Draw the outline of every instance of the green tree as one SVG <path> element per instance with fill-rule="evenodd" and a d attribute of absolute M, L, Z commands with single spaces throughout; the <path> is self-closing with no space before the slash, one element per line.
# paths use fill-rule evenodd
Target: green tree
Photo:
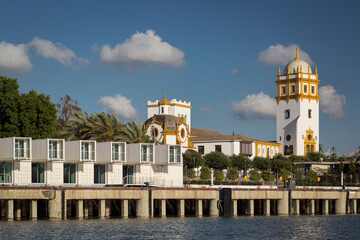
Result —
<path fill-rule="evenodd" d="M 230 158 L 231 166 L 237 168 L 239 170 L 243 170 L 251 168 L 252 163 L 250 159 L 248 157 L 241 154 L 235 155 L 234 153 L 233 155 L 228 158 Z"/>
<path fill-rule="evenodd" d="M 330 150 L 330 159 L 328 160 L 333 161 L 337 161 L 337 156 L 335 147 L 333 146 Z"/>
<path fill-rule="evenodd" d="M 305 156 L 295 155 L 291 154 L 293 155 L 290 155 L 288 159 L 293 163 L 296 162 L 307 162 L 308 160 Z"/>
<path fill-rule="evenodd" d="M 80 107 L 79 108 L 78 103 L 77 101 L 72 99 L 67 93 L 65 96 L 60 98 L 58 104 L 57 102 L 56 106 L 58 113 L 57 124 L 57 128 L 60 129 L 64 127 L 70 120 L 76 111 L 82 111 Z"/>
<path fill-rule="evenodd" d="M 286 169 L 290 171 L 292 170 L 292 164 L 291 160 L 287 158 L 280 154 L 277 154 L 271 161 L 271 169 L 275 172 L 280 172 L 280 169 Z"/>
<path fill-rule="evenodd" d="M 195 152 L 185 153 L 183 155 L 183 166 L 185 166 L 188 168 L 197 168 L 203 165 L 204 165 L 205 162 L 201 154 L 197 152 L 193 151 Z"/>
<path fill-rule="evenodd" d="M 266 170 L 270 169 L 271 165 L 271 163 L 270 159 L 261 157 L 255 157 L 253 160 L 253 167 L 260 170 Z"/>
<path fill-rule="evenodd" d="M 88 115 L 83 113 L 82 111 L 76 111 L 71 117 L 69 122 L 57 133 L 57 137 L 64 138 L 67 140 L 83 140 L 90 139 L 90 132 L 92 131 L 93 127 L 89 121 L 88 119 L 89 119 Z"/>
<path fill-rule="evenodd" d="M 261 174 L 257 171 L 259 170 L 253 169 L 249 172 L 250 174 L 250 180 L 257 182 L 260 181 L 261 177 Z"/>
<path fill-rule="evenodd" d="M 8 78 L 0 75 L 0 138 L 7 137 L 16 136 L 20 136 L 20 131 L 18 128 L 18 109 L 20 97 L 19 89 L 19 85 L 16 79 Z"/>
<path fill-rule="evenodd" d="M 295 177 L 298 182 L 298 183 L 303 181 L 303 171 L 299 169 L 296 169 L 294 172 Z"/>
<path fill-rule="evenodd" d="M 237 168 L 233 167 L 231 167 L 228 169 L 227 178 L 231 180 L 235 180 L 238 179 L 238 172 Z"/>
<path fill-rule="evenodd" d="M 317 177 L 318 177 L 315 171 L 311 170 L 309 171 L 307 171 L 306 174 L 306 179 L 305 179 L 308 184 L 311 185 L 315 185 L 317 182 Z"/>
<path fill-rule="evenodd" d="M 205 155 L 204 154 L 205 164 L 207 167 L 212 168 L 220 170 L 225 169 L 230 166 L 230 161 L 228 156 L 221 152 L 211 152 Z"/>
<path fill-rule="evenodd" d="M 280 173 L 283 177 L 283 179 L 284 181 L 288 179 L 291 174 L 291 171 L 287 169 L 283 168 L 281 170 L 280 168 Z"/>
<path fill-rule="evenodd" d="M 339 172 L 344 171 L 344 164 L 342 160 L 341 159 L 339 166 L 338 165 L 338 170 Z"/>
<path fill-rule="evenodd" d="M 188 169 L 187 170 L 187 177 L 190 178 L 195 178 L 195 170 L 192 168 Z"/>
<path fill-rule="evenodd" d="M 99 142 L 114 141 L 122 141 L 123 139 L 122 133 L 125 127 L 116 116 L 113 112 L 113 114 L 107 114 L 103 112 L 102 113 L 98 113 L 90 116 L 88 119 L 89 124 L 93 127 L 92 128 L 88 135 L 89 138 L 95 140 Z"/>
<path fill-rule="evenodd" d="M 122 136 L 125 142 L 126 141 L 128 143 L 134 143 L 147 142 L 151 142 L 151 141 L 148 135 L 146 135 L 146 131 L 144 127 L 140 125 L 136 122 L 135 121 L 131 121 L 126 123 L 126 127 L 122 129 Z"/>
<path fill-rule="evenodd" d="M 269 170 L 264 170 L 261 175 L 264 181 L 274 181 L 275 177 L 275 174 L 273 173 Z"/>
<path fill-rule="evenodd" d="M 307 158 L 309 162 L 316 162 L 327 161 L 327 157 L 323 154 L 319 152 L 309 152 L 308 154 L 307 152 L 306 158 Z"/>
<path fill-rule="evenodd" d="M 206 166 L 202 166 L 200 170 L 200 178 L 203 180 L 207 180 L 211 178 L 210 168 Z"/>
<path fill-rule="evenodd" d="M 21 136 L 26 136 L 31 137 L 35 139 L 46 138 L 53 136 L 56 130 L 56 113 L 57 111 L 55 105 L 50 100 L 50 96 L 43 94 L 37 94 L 36 90 L 32 90 L 27 94 L 22 94 L 20 98 L 19 105 L 19 116 L 18 118 L 19 122 L 18 126 L 20 131 Z"/>
<path fill-rule="evenodd" d="M 224 175 L 222 171 L 220 170 L 216 170 L 215 172 L 215 176 L 216 180 L 220 181 L 224 180 Z"/>
<path fill-rule="evenodd" d="M 349 173 L 354 174 L 355 174 L 356 170 L 356 166 L 353 160 L 351 158 L 349 165 Z"/>

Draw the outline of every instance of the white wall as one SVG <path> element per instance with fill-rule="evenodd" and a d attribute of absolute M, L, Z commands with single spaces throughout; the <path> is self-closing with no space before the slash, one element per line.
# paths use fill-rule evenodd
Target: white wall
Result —
<path fill-rule="evenodd" d="M 107 164 L 107 169 L 106 173 L 107 184 L 122 184 L 123 182 L 123 164 L 117 163 L 109 163 L 111 164 Z"/>
<path fill-rule="evenodd" d="M 78 163 L 77 168 L 77 184 L 80 185 L 88 186 L 90 185 L 94 185 L 94 163 L 90 162 L 81 162 L 83 163 Z"/>
<path fill-rule="evenodd" d="M 45 178 L 45 182 L 47 185 L 58 186 L 63 185 L 64 180 L 63 179 L 63 162 L 61 161 L 50 161 L 52 162 L 48 162 L 45 164 L 46 168 Z"/>
<path fill-rule="evenodd" d="M 17 185 L 27 185 L 31 184 L 31 161 L 14 161 L 13 164 L 13 183 Z"/>

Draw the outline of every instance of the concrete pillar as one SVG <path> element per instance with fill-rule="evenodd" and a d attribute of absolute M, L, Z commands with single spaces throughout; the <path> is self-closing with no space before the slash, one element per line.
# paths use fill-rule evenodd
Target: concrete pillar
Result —
<path fill-rule="evenodd" d="M 218 199 L 212 199 L 211 201 L 210 199 L 210 204 L 209 215 L 212 216 L 219 216 L 219 210 L 217 204 Z"/>
<path fill-rule="evenodd" d="M 101 218 L 105 218 L 106 210 L 105 211 L 106 205 L 106 200 L 100 200 L 99 203 L 100 201 L 99 208 L 100 208 L 99 211 L 99 217 Z"/>
<path fill-rule="evenodd" d="M 322 214 L 327 215 L 328 215 L 329 211 L 329 200 L 325 199 L 326 200 L 321 200 L 323 201 L 322 204 Z"/>
<path fill-rule="evenodd" d="M 277 201 L 277 205 L 278 215 L 289 215 L 289 191 L 282 191 L 282 199 L 280 199 Z"/>
<path fill-rule="evenodd" d="M 81 219 L 83 218 L 84 211 L 84 207 L 82 206 L 84 206 L 83 202 L 84 204 L 83 200 L 77 200 L 76 213 L 76 218 Z"/>
<path fill-rule="evenodd" d="M 128 200 L 122 200 L 121 203 L 121 217 L 124 218 L 128 218 Z"/>
<path fill-rule="evenodd" d="M 197 199 L 196 201 L 195 199 L 196 203 L 196 216 L 198 217 L 202 217 L 203 215 L 203 211 L 202 200 Z"/>
<path fill-rule="evenodd" d="M 21 218 L 21 201 L 23 200 L 16 200 L 15 213 L 15 218 L 16 220 L 20 220 Z"/>
<path fill-rule="evenodd" d="M 178 217 L 184 217 L 185 215 L 185 201 L 184 199 L 180 199 L 180 201 L 179 199 L 177 203 L 178 205 Z"/>
<path fill-rule="evenodd" d="M 238 200 L 233 200 L 233 216 L 238 216 Z"/>
<path fill-rule="evenodd" d="M 36 220 L 37 218 L 37 200 L 31 200 L 30 207 L 30 215 L 31 219 Z"/>
<path fill-rule="evenodd" d="M 296 199 L 298 200 L 295 200 L 295 204 L 294 215 L 300 215 L 300 200 Z"/>
<path fill-rule="evenodd" d="M 82 217 L 87 218 L 89 217 L 89 201 L 91 200 L 84 200 L 83 205 L 84 205 L 84 209 L 83 214 L 84 216 Z"/>
<path fill-rule="evenodd" d="M 314 215 L 315 213 L 315 200 L 310 200 L 310 214 Z"/>
<path fill-rule="evenodd" d="M 14 218 L 14 200 L 7 200 L 7 205 L 6 216 L 7 220 L 13 220 Z"/>
<path fill-rule="evenodd" d="M 339 195 L 339 199 L 336 199 L 335 204 L 335 213 L 338 214 L 345 214 L 346 212 L 346 198 L 347 192 L 340 192 Z"/>
<path fill-rule="evenodd" d="M 265 205 L 264 214 L 266 216 L 270 216 L 271 213 L 270 208 L 270 200 L 264 200 L 265 202 L 264 207 Z"/>
<path fill-rule="evenodd" d="M 55 191 L 54 195 L 54 199 L 50 199 L 48 202 L 49 218 L 52 219 L 61 219 L 62 217 L 62 193 L 59 189 L 58 191 Z"/>
<path fill-rule="evenodd" d="M 111 200 L 106 200 L 105 203 L 105 217 L 108 218 L 110 217 L 111 207 Z"/>
<path fill-rule="evenodd" d="M 250 216 L 254 216 L 254 200 L 249 200 L 249 214 Z"/>
<path fill-rule="evenodd" d="M 136 209 L 136 213 L 137 217 L 149 217 L 149 191 L 147 190 L 143 190 L 141 193 L 140 199 L 137 200 L 136 203 L 137 204 Z"/>
<path fill-rule="evenodd" d="M 354 214 L 357 214 L 357 199 L 353 199 L 353 206 L 354 210 L 353 208 Z"/>
<path fill-rule="evenodd" d="M 161 209 L 160 216 L 161 217 L 166 217 L 166 200 L 162 200 L 164 199 L 160 200 L 161 202 L 161 208 L 160 211 Z"/>

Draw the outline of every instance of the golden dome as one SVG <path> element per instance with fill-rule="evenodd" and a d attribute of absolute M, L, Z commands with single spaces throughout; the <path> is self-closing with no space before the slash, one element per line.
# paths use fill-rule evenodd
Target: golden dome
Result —
<path fill-rule="evenodd" d="M 158 105 L 171 105 L 171 102 L 167 100 L 166 101 L 165 93 L 164 91 L 163 100 L 158 103 Z"/>

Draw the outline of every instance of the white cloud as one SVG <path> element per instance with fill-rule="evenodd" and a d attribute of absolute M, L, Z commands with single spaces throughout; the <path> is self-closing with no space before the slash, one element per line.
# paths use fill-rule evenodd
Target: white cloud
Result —
<path fill-rule="evenodd" d="M 67 48 L 60 43 L 54 43 L 48 40 L 42 39 L 39 37 L 34 37 L 32 41 L 28 44 L 28 46 L 33 47 L 38 54 L 45 58 L 52 58 L 65 65 L 71 65 L 73 59 L 77 60 L 79 63 L 83 64 L 87 64 L 89 63 L 88 59 L 80 58 L 77 57 L 75 53 L 71 50 Z"/>
<path fill-rule="evenodd" d="M 237 69 L 233 69 L 231 73 L 233 75 L 239 74 L 239 70 Z"/>
<path fill-rule="evenodd" d="M 238 102 L 232 102 L 230 109 L 230 112 L 236 117 L 242 119 L 251 119 L 249 118 L 258 119 L 263 119 L 274 118 L 276 115 L 276 100 L 267 95 L 262 92 L 259 93 L 247 95 L 244 99 Z"/>
<path fill-rule="evenodd" d="M 299 47 L 297 44 L 293 44 L 288 46 L 287 47 L 278 43 L 279 44 L 273 45 L 271 45 L 266 49 L 260 52 L 259 56 L 258 61 L 268 65 L 279 65 L 284 66 L 294 59 L 296 56 L 296 48 Z M 312 65 L 314 64 L 308 53 L 307 53 L 301 49 L 299 49 L 299 57 L 303 60 L 307 62 L 308 64 Z"/>
<path fill-rule="evenodd" d="M 320 107 L 323 113 L 330 115 L 330 117 L 337 118 L 343 118 L 345 115 L 344 107 L 346 103 L 346 99 L 345 95 L 338 94 L 332 85 L 326 85 L 328 86 L 323 86 L 319 88 L 320 102 Z"/>
<path fill-rule="evenodd" d="M 103 45 L 100 52 L 100 57 L 103 62 L 114 65 L 120 70 L 133 71 L 140 67 L 145 67 L 154 64 L 168 65 L 177 67 L 182 65 L 185 63 L 184 58 L 184 53 L 180 50 L 172 46 L 168 43 L 162 40 L 160 36 L 155 34 L 154 30 L 148 30 L 144 33 L 137 32 L 123 43 L 119 43 L 112 48 L 109 44 Z"/>
<path fill-rule="evenodd" d="M 0 42 L 0 73 L 23 73 L 32 69 L 32 65 L 29 58 L 26 45 L 22 44 L 14 45 L 14 44 L 3 41 L 4 42 Z"/>
<path fill-rule="evenodd" d="M 109 96 L 105 96 L 100 98 L 98 102 L 98 105 L 104 109 L 104 111 L 111 111 L 113 112 L 121 118 L 124 119 L 128 120 L 132 120 L 137 117 L 137 112 L 133 106 L 131 105 L 132 99 L 126 98 L 126 97 L 119 94 L 117 94 L 117 95 L 113 97 Z"/>
<path fill-rule="evenodd" d="M 200 109 L 203 113 L 204 112 L 218 116 L 220 116 L 220 113 L 216 111 L 213 107 L 209 106 L 205 107 L 201 107 Z"/>

